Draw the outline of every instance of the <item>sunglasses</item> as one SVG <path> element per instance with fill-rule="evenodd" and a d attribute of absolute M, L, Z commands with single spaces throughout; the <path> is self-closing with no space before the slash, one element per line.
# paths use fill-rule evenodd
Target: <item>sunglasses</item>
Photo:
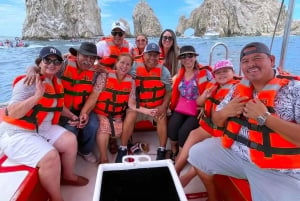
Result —
<path fill-rule="evenodd" d="M 112 36 L 117 36 L 117 34 L 120 38 L 121 37 L 125 34 L 122 32 L 113 31 L 111 32 Z"/>
<path fill-rule="evenodd" d="M 183 54 L 179 56 L 179 59 L 192 58 L 195 56 L 195 55 L 191 53 L 186 53 L 188 54 Z"/>
<path fill-rule="evenodd" d="M 57 59 L 43 58 L 43 62 L 47 65 L 50 65 L 51 63 L 57 66 L 57 65 L 61 65 L 62 63 L 63 62 Z"/>
<path fill-rule="evenodd" d="M 138 39 L 140 40 L 136 40 L 136 42 L 146 42 L 146 40 L 144 39 Z"/>
<path fill-rule="evenodd" d="M 168 41 L 166 40 L 172 41 L 173 39 L 173 37 L 171 36 L 164 36 L 162 37 L 163 41 Z"/>

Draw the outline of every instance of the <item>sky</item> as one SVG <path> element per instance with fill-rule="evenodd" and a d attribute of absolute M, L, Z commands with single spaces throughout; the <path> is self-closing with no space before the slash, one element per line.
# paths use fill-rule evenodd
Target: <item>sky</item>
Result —
<path fill-rule="evenodd" d="M 153 9 L 154 13 L 158 18 L 162 26 L 162 29 L 170 28 L 175 30 L 178 23 L 179 17 L 183 15 L 187 18 L 193 9 L 198 7 L 204 0 L 146 0 L 149 6 Z M 23 23 L 25 19 L 26 13 L 25 0 L 0 0 L 0 36 L 15 36 L 22 37 L 22 29 Z M 110 33 L 111 25 L 113 22 L 118 20 L 121 18 L 125 19 L 131 26 L 131 33 L 133 33 L 132 16 L 135 6 L 140 0 L 98 0 L 98 4 L 101 9 L 101 26 L 105 36 Z M 300 0 L 295 0 L 294 19 L 300 19 Z M 288 0 L 285 0 L 285 4 L 288 5 Z"/>

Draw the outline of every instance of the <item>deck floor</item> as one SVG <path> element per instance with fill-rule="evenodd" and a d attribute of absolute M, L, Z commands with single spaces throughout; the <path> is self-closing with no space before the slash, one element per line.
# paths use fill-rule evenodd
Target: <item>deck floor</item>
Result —
<path fill-rule="evenodd" d="M 98 168 L 98 165 L 89 163 L 85 161 L 78 155 L 76 163 L 76 172 L 80 175 L 87 177 L 90 181 L 88 185 L 82 187 L 66 186 L 62 186 L 62 191 L 65 201 L 92 201 L 94 192 L 94 188 L 96 180 L 96 176 Z M 150 151 L 147 153 L 154 161 L 156 157 L 156 151 L 158 144 L 158 140 L 157 136 L 155 132 L 138 132 L 133 135 L 133 142 L 139 142 L 148 143 L 150 146 Z M 205 188 L 199 178 L 194 178 L 184 189 L 185 193 L 194 193 L 205 192 Z M 109 154 L 109 161 L 114 162 L 116 155 Z M 204 201 L 208 198 L 198 198 L 196 199 L 190 199 L 190 201 Z M 183 171 L 183 174 L 187 169 L 186 167 Z M 94 151 L 97 152 L 97 150 Z"/>

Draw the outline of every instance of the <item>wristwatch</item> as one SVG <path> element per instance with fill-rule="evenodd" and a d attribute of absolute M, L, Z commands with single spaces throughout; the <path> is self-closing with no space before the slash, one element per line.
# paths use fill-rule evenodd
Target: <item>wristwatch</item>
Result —
<path fill-rule="evenodd" d="M 272 114 L 271 113 L 267 111 L 268 112 L 266 112 L 263 114 L 258 116 L 256 119 L 258 123 L 258 125 L 262 125 L 261 126 L 265 124 L 266 121 L 268 116 Z"/>

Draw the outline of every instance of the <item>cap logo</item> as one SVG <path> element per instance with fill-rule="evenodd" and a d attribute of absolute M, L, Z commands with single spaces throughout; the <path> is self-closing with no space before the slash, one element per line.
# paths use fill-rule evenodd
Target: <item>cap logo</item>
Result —
<path fill-rule="evenodd" d="M 52 48 L 50 48 L 49 52 L 55 54 L 56 54 L 56 49 Z"/>
<path fill-rule="evenodd" d="M 115 25 L 120 26 L 120 23 L 118 22 L 116 22 Z"/>

